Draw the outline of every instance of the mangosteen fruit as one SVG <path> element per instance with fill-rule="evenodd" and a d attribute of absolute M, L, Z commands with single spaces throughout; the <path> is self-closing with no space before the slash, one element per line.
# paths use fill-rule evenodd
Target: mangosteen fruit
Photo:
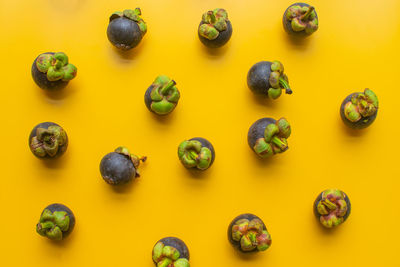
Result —
<path fill-rule="evenodd" d="M 276 121 L 275 119 L 269 118 L 262 118 L 253 123 L 248 132 L 248 143 L 250 147 L 256 154 L 262 158 L 266 158 L 276 154 L 284 152 L 288 149 L 288 144 L 287 139 L 291 133 L 291 129 L 290 125 L 286 119 L 282 118 Z"/>
<path fill-rule="evenodd" d="M 178 238 L 174 237 L 167 237 L 160 240 L 154 245 L 152 253 L 152 257 L 153 261 L 157 267 L 190 267 L 189 260 L 190 254 L 189 256 L 189 251 L 186 245 L 183 241 Z"/>
<path fill-rule="evenodd" d="M 135 10 L 128 9 L 121 12 L 119 11 L 115 12 L 110 16 L 109 23 L 107 30 L 107 35 L 109 40 L 113 45 L 119 49 L 124 50 L 129 50 L 137 46 L 140 42 L 147 31 L 147 25 L 141 17 L 141 12 L 140 8 L 133 9 Z"/>
<path fill-rule="evenodd" d="M 65 53 L 61 52 L 53 53 L 55 52 L 48 52 L 39 55 L 34 61 L 32 65 L 31 72 L 33 79 L 37 85 L 41 88 L 45 90 L 52 90 L 61 89 L 67 86 L 70 80 L 76 77 L 77 73 L 77 68 L 72 64 L 68 63 L 68 57 Z"/>
<path fill-rule="evenodd" d="M 284 73 L 284 68 L 282 63 L 278 61 L 262 61 L 253 65 L 250 69 L 247 75 L 247 84 L 252 92 L 258 95 L 262 95 L 267 96 L 272 99 L 277 99 L 281 94 L 284 89 L 286 94 L 292 94 L 292 90 L 289 86 L 288 76 Z"/>
<path fill-rule="evenodd" d="M 158 115 L 166 115 L 170 113 L 174 110 L 177 105 L 180 98 L 180 93 L 176 86 L 176 82 L 168 77 L 164 75 L 159 75 L 154 81 L 150 87 L 146 90 L 144 99 L 147 108 L 152 112 Z"/>
<path fill-rule="evenodd" d="M 376 118 L 378 110 L 379 104 L 378 99 L 374 92 L 369 89 L 365 89 L 364 92 L 359 92 L 353 93 L 347 96 L 342 103 L 340 109 L 340 114 L 343 122 L 347 126 L 353 129 L 362 129 L 367 127 L 373 123 Z"/>
<path fill-rule="evenodd" d="M 131 154 L 127 148 L 122 146 L 117 148 L 114 152 L 109 153 L 102 158 L 100 165 L 100 171 L 103 178 L 108 184 L 115 185 L 124 184 L 140 176 L 138 168 L 141 162 L 146 161 L 147 157 L 139 157 L 133 154 Z"/>
<path fill-rule="evenodd" d="M 187 168 L 194 168 L 200 170 L 205 170 L 209 168 L 213 164 L 215 157 L 215 152 L 214 148 L 211 143 L 207 140 L 201 137 L 197 137 L 187 140 L 183 141 L 178 148 L 178 156 L 182 164 Z"/>
<path fill-rule="evenodd" d="M 304 37 L 313 34 L 318 28 L 319 23 L 317 14 L 314 7 L 310 6 L 309 4 L 303 3 L 295 3 L 288 7 L 285 12 L 283 16 L 283 25 L 286 32 L 291 35 Z"/>
<path fill-rule="evenodd" d="M 67 207 L 61 204 L 54 203 L 50 205 L 45 208 L 41 214 L 38 224 L 36 225 L 36 229 L 37 233 L 50 239 L 59 241 L 67 237 L 72 231 L 75 225 L 75 217 L 72 211 Z"/>
<path fill-rule="evenodd" d="M 345 193 L 340 190 L 336 189 L 327 189 L 318 195 L 314 203 L 313 207 L 314 213 L 317 218 L 322 225 L 327 228 L 332 228 L 337 226 L 345 222 L 350 214 L 351 210 L 351 205 L 350 201 L 348 197 Z"/>
<path fill-rule="evenodd" d="M 258 216 L 248 213 L 237 216 L 230 224 L 228 228 L 228 238 L 229 242 L 233 245 L 233 247 L 244 253 L 256 252 L 263 251 L 267 250 L 271 245 L 272 240 L 270 235 L 264 223 Z"/>
<path fill-rule="evenodd" d="M 62 127 L 55 123 L 51 122 L 44 122 L 35 126 L 32 130 L 29 137 L 29 146 L 32 153 L 37 157 L 41 159 L 45 159 L 56 158 L 62 155 L 66 150 L 68 146 L 68 138 L 66 133 Z"/>
<path fill-rule="evenodd" d="M 217 48 L 222 46 L 226 44 L 230 40 L 232 33 L 232 25 L 228 18 L 228 14 L 226 10 L 218 8 L 207 12 L 202 15 L 202 20 L 198 28 L 198 35 L 201 42 L 206 46 L 212 48 Z"/>

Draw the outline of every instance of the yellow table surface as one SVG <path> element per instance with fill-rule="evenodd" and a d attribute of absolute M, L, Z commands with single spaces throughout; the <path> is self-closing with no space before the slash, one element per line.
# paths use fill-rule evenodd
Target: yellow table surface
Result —
<path fill-rule="evenodd" d="M 155 241 L 166 236 L 177 236 L 184 240 L 190 249 L 192 266 L 399 266 L 399 152 L 399 91 L 400 4 L 399 0 L 371 1 L 353 0 L 313 1 L 320 19 L 320 29 L 304 42 L 293 43 L 282 28 L 282 14 L 293 1 L 239 0 L 202 1 L 184 0 L 43 0 L 0 1 L 1 49 L 1 119 L 2 123 L 0 255 L 3 266 L 152 266 L 151 251 Z M 274 118 L 287 117 L 292 127 L 289 151 L 268 160 L 260 160 L 247 145 L 247 129 L 257 119 L 269 116 Z M 78 68 L 78 75 L 62 93 L 50 95 L 35 85 L 30 74 L 31 64 L 37 55 L 48 51 L 64 51 Z M 255 213 L 263 219 L 272 237 L 272 247 L 265 252 L 243 257 L 231 247 L 227 239 L 227 226 L 234 217 L 245 212 Z M 282 95 L 277 101 L 262 101 L 253 96 L 246 84 L 247 71 L 256 61 L 277 59 L 283 62 L 294 95 Z M 139 47 L 122 55 L 111 46 L 106 36 L 109 15 L 114 11 L 141 6 L 149 30 Z M 135 153 L 148 156 L 148 160 L 141 168 L 142 177 L 122 189 L 115 189 L 104 182 L 99 173 L 99 164 L 102 157 L 122 144 Z M 28 135 L 35 124 L 51 120 L 64 126 L 71 140 L 66 155 L 52 163 L 44 163 L 33 156 L 28 147 Z M 379 96 L 380 108 L 377 120 L 368 129 L 356 132 L 346 129 L 339 116 L 339 107 L 345 96 L 368 87 Z M 313 200 L 326 188 L 340 188 L 349 195 L 353 208 L 349 219 L 335 230 L 327 231 L 320 226 L 312 212 Z M 55 202 L 63 203 L 72 209 L 77 219 L 75 230 L 64 242 L 54 243 L 38 235 L 34 227 L 44 206 Z M 229 44 L 216 52 L 205 49 L 197 38 L 197 27 L 203 12 L 220 6 L 228 10 L 234 32 Z M 169 117 L 157 118 L 146 109 L 143 99 L 145 90 L 158 74 L 166 74 L 176 80 L 181 93 L 179 105 Z M 208 138 L 216 148 L 216 159 L 209 171 L 194 175 L 183 167 L 177 157 L 177 146 L 181 141 L 196 136 Z"/>

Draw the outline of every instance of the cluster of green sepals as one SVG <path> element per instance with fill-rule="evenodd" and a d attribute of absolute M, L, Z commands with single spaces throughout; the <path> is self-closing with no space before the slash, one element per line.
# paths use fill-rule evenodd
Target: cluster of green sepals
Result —
<path fill-rule="evenodd" d="M 161 242 L 159 242 L 154 246 L 152 256 L 153 260 L 157 263 L 157 267 L 190 267 L 190 265 L 188 259 L 184 258 L 180 258 L 180 252 L 174 247 L 170 246 L 166 246 Z"/>
<path fill-rule="evenodd" d="M 151 110 L 158 114 L 163 115 L 170 113 L 176 106 L 180 98 L 180 93 L 176 86 L 176 82 L 168 77 L 164 75 L 159 75 L 152 84 L 152 89 L 150 95 L 152 101 L 151 106 Z"/>
<path fill-rule="evenodd" d="M 67 141 L 67 136 L 65 131 L 59 126 L 54 125 L 47 128 L 49 129 L 42 128 L 40 127 L 36 129 L 36 135 L 31 139 L 30 146 L 32 151 L 36 156 L 40 157 L 44 157 L 47 155 L 51 157 L 55 157 L 60 147 L 64 145 Z"/>
<path fill-rule="evenodd" d="M 139 8 L 135 8 L 134 10 L 128 9 L 124 10 L 123 12 L 119 11 L 113 13 L 110 17 L 110 22 L 115 19 L 119 18 L 124 17 L 133 21 L 137 23 L 142 34 L 142 37 L 147 31 L 147 26 L 143 19 L 141 17 L 141 9 Z"/>
<path fill-rule="evenodd" d="M 294 5 L 289 8 L 286 14 L 286 18 L 290 21 L 291 21 L 291 26 L 293 31 L 298 32 L 305 31 L 306 34 L 311 34 L 317 30 L 318 28 L 318 20 L 314 7 L 310 6 L 305 6 L 301 7 L 300 5 Z"/>
<path fill-rule="evenodd" d="M 178 157 L 185 167 L 190 168 L 196 167 L 201 170 L 205 170 L 210 166 L 212 159 L 212 153 L 210 149 L 202 146 L 201 142 L 196 140 L 192 140 L 188 141 L 186 140 L 181 143 L 178 148 Z"/>
<path fill-rule="evenodd" d="M 52 212 L 46 208 L 42 214 L 40 218 L 39 222 L 36 227 L 36 231 L 41 235 L 53 240 L 62 240 L 63 236 L 63 232 L 68 231 L 70 223 L 70 219 L 66 211 L 58 211 Z"/>
<path fill-rule="evenodd" d="M 260 219 L 256 218 L 250 221 L 247 219 L 241 219 L 235 222 L 235 223 L 232 227 L 232 239 L 235 241 L 240 242 L 240 246 L 243 251 L 252 251 L 256 249 L 259 251 L 264 251 L 270 247 L 271 243 L 271 237 L 268 231 L 264 229 L 264 224 Z"/>
<path fill-rule="evenodd" d="M 276 99 L 281 95 L 282 91 L 282 89 L 286 90 L 286 94 L 292 94 L 292 91 L 289 86 L 288 78 L 286 74 L 284 74 L 284 67 L 282 63 L 278 61 L 273 61 L 271 65 L 271 73 L 269 79 L 269 83 L 271 87 L 268 90 L 268 97 L 272 99 Z"/>
<path fill-rule="evenodd" d="M 341 191 L 337 189 L 328 189 L 323 192 L 321 200 L 317 204 L 317 211 L 320 216 L 319 218 L 322 225 L 328 228 L 334 227 L 344 222 L 344 216 L 346 215 L 348 208 L 347 204 L 345 200 L 346 195 Z"/>
<path fill-rule="evenodd" d="M 349 121 L 353 122 L 357 122 L 363 118 L 368 117 L 374 115 L 377 111 L 379 104 L 378 99 L 374 92 L 369 89 L 365 89 L 363 93 L 357 93 L 352 96 L 349 102 L 346 103 L 344 107 L 344 112 L 345 116 Z"/>
<path fill-rule="evenodd" d="M 274 124 L 272 123 L 267 125 L 264 132 L 264 137 L 257 140 L 254 146 L 254 150 L 260 157 L 265 158 L 273 155 L 277 153 L 282 153 L 288 149 L 288 144 L 287 139 L 291 133 L 291 128 L 289 122 L 285 118 L 281 118 Z"/>
<path fill-rule="evenodd" d="M 118 153 L 127 157 L 131 160 L 135 168 L 136 172 L 135 171 L 136 175 L 134 176 L 138 177 L 140 176 L 138 168 L 140 164 L 140 162 L 145 162 L 147 158 L 148 157 L 142 156 L 144 157 L 140 157 L 134 154 L 131 154 L 128 148 L 121 146 L 116 149 L 115 150 L 114 152 Z"/>
<path fill-rule="evenodd" d="M 61 80 L 66 82 L 71 80 L 76 77 L 77 72 L 77 68 L 72 64 L 68 63 L 68 58 L 66 54 L 62 52 L 58 52 L 53 54 L 51 53 L 44 53 L 38 56 L 36 62 L 36 66 L 39 71 L 47 74 L 47 79 L 50 81 L 56 81 Z"/>
<path fill-rule="evenodd" d="M 203 24 L 201 25 L 200 26 L 198 30 L 200 35 L 205 38 L 212 40 L 216 39 L 219 35 L 219 33 L 226 30 L 228 26 L 227 27 L 228 16 L 227 11 L 223 9 L 218 8 L 207 12 L 202 15 L 202 20 Z"/>

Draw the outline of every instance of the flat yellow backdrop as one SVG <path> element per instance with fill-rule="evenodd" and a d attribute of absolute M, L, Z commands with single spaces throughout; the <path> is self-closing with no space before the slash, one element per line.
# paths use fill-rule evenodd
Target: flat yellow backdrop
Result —
<path fill-rule="evenodd" d="M 320 19 L 320 30 L 303 42 L 292 42 L 282 28 L 282 14 L 293 1 L 247 0 L 150 0 L 64 0 L 0 1 L 1 49 L 1 137 L 2 143 L 0 201 L 1 205 L 0 252 L 2 266 L 152 266 L 151 251 L 155 241 L 166 236 L 178 236 L 186 242 L 190 250 L 192 267 L 221 266 L 399 266 L 399 151 L 399 94 L 400 1 L 357 0 L 313 1 Z M 289 151 L 268 160 L 259 160 L 247 145 L 247 130 L 255 120 L 269 116 L 275 118 L 286 117 L 292 125 Z M 61 93 L 50 95 L 35 85 L 30 74 L 31 64 L 37 55 L 48 51 L 64 51 L 78 68 L 78 76 Z M 272 247 L 264 253 L 242 257 L 227 242 L 227 226 L 234 217 L 245 212 L 255 213 L 263 219 L 272 236 Z M 283 95 L 276 101 L 258 100 L 246 86 L 246 75 L 251 65 L 262 60 L 281 60 L 294 92 L 291 96 Z M 101 157 L 121 145 L 127 146 L 135 153 L 148 156 L 148 161 L 141 167 L 142 177 L 123 188 L 116 189 L 104 183 L 98 171 Z M 113 11 L 141 7 L 148 31 L 140 45 L 132 51 L 124 54 L 114 49 L 105 36 L 109 16 Z M 353 132 L 344 127 L 339 116 L 339 106 L 346 95 L 368 87 L 379 96 L 380 108 L 376 122 L 365 131 Z M 44 121 L 53 121 L 64 127 L 71 139 L 66 155 L 52 163 L 44 163 L 33 156 L 28 147 L 28 136 L 33 126 Z M 313 201 L 320 191 L 331 187 L 341 189 L 348 194 L 353 206 L 351 215 L 345 224 L 332 231 L 323 230 L 312 214 Z M 53 243 L 35 233 L 35 225 L 43 208 L 53 202 L 63 203 L 73 210 L 77 219 L 76 229 L 65 242 Z M 197 27 L 203 12 L 218 7 L 227 8 L 234 30 L 230 43 L 216 52 L 205 49 L 197 38 Z M 146 109 L 143 99 L 145 90 L 160 73 L 176 79 L 182 97 L 175 111 L 166 118 L 157 118 Z M 177 157 L 177 146 L 181 141 L 196 136 L 208 138 L 216 148 L 216 161 L 209 170 L 201 174 L 192 174 L 181 165 Z"/>

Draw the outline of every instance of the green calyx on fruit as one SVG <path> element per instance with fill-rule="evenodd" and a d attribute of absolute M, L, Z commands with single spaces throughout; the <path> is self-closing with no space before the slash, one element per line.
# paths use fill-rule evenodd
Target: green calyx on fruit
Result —
<path fill-rule="evenodd" d="M 56 81 L 60 80 L 65 81 L 69 81 L 76 77 L 77 73 L 77 68 L 72 64 L 68 64 L 68 58 L 66 54 L 62 52 L 58 52 L 53 54 L 49 53 L 45 53 L 38 56 L 36 60 L 36 66 L 39 71 L 47 74 L 47 79 L 50 81 Z"/>
<path fill-rule="evenodd" d="M 348 208 L 347 204 L 345 200 L 346 195 L 341 191 L 337 189 L 328 189 L 323 192 L 321 200 L 317 204 L 317 209 L 319 216 L 320 221 L 322 225 L 328 228 L 334 227 L 344 222 L 344 216 L 346 215 Z"/>
<path fill-rule="evenodd" d="M 267 125 L 264 133 L 264 137 L 257 140 L 253 149 L 260 157 L 265 158 L 273 155 L 277 153 L 282 153 L 288 149 L 288 144 L 287 139 L 291 133 L 291 128 L 289 122 L 285 118 L 281 118 L 274 124 L 269 124 Z"/>
<path fill-rule="evenodd" d="M 210 149 L 202 146 L 200 142 L 196 140 L 189 141 L 184 141 L 179 145 L 178 150 L 178 156 L 183 165 L 188 168 L 192 168 L 195 167 L 201 170 L 205 170 L 210 166 L 212 158 L 212 153 Z"/>
<path fill-rule="evenodd" d="M 268 89 L 268 97 L 272 99 L 276 99 L 282 94 L 281 90 L 284 89 L 286 94 L 292 94 L 292 91 L 289 86 L 288 78 L 286 74 L 284 74 L 284 68 L 282 63 L 278 61 L 273 61 L 271 65 L 271 73 L 269 79 L 269 83 L 271 87 L 271 88 Z"/>
<path fill-rule="evenodd" d="M 49 156 L 51 157 L 55 157 L 60 147 L 64 145 L 67 141 L 67 136 L 65 131 L 59 126 L 52 125 L 47 129 L 38 127 L 36 131 L 36 135 L 31 139 L 30 146 L 32 151 L 36 156 L 41 157 Z"/>
<path fill-rule="evenodd" d="M 155 80 L 152 85 L 152 89 L 150 95 L 152 102 L 150 106 L 152 111 L 158 114 L 163 115 L 170 113 L 176 106 L 180 98 L 180 93 L 176 86 L 176 82 L 164 75 L 159 75 Z"/>
<path fill-rule="evenodd" d="M 70 223 L 70 219 L 68 215 L 65 211 L 58 211 L 52 212 L 46 208 L 42 214 L 40 218 L 39 222 L 36 227 L 36 230 L 40 235 L 45 236 L 53 240 L 61 240 L 63 237 L 63 232 L 68 231 Z"/>
<path fill-rule="evenodd" d="M 263 222 L 259 219 L 256 218 L 250 221 L 247 219 L 241 219 L 235 222 L 235 223 L 232 227 L 232 239 L 237 242 L 240 242 L 240 246 L 243 251 L 252 251 L 256 249 L 259 251 L 263 251 L 269 248 L 272 242 L 271 237 L 267 230 L 264 230 L 264 226 Z"/>
<path fill-rule="evenodd" d="M 379 105 L 378 99 L 374 92 L 369 89 L 365 89 L 363 93 L 358 93 L 354 94 L 348 102 L 344 106 L 344 112 L 345 116 L 349 121 L 353 122 L 357 122 L 363 118 L 368 117 L 373 115 L 377 112 Z"/>
<path fill-rule="evenodd" d="M 118 11 L 113 13 L 110 17 L 110 22 L 115 19 L 119 18 L 124 17 L 133 21 L 137 23 L 143 36 L 147 31 L 147 26 L 141 16 L 141 10 L 142 9 L 138 8 L 133 9 L 135 10 L 127 9 L 122 12 Z"/>
<path fill-rule="evenodd" d="M 165 246 L 162 242 L 158 242 L 154 247 L 153 249 L 152 256 L 154 262 L 156 262 L 157 266 L 158 267 L 190 267 L 189 261 L 185 258 L 180 258 L 180 254 L 178 250 L 175 248 L 171 246 Z"/>
<path fill-rule="evenodd" d="M 289 8 L 286 14 L 286 19 L 291 22 L 291 26 L 293 31 L 297 32 L 304 31 L 308 34 L 312 34 L 314 32 L 318 29 L 318 20 L 314 7 L 310 6 L 305 6 L 301 7 L 300 5 L 294 5 Z"/>
<path fill-rule="evenodd" d="M 145 162 L 147 159 L 148 158 L 144 156 L 140 157 L 130 153 L 128 149 L 128 148 L 121 146 L 117 148 L 114 152 L 118 153 L 127 157 L 131 160 L 136 170 L 136 177 L 140 177 L 139 171 L 138 168 L 140 164 L 140 162 Z"/>
<path fill-rule="evenodd" d="M 217 38 L 218 37 L 220 32 L 225 31 L 227 28 L 228 16 L 227 11 L 223 9 L 218 8 L 207 12 L 202 15 L 202 23 L 204 24 L 200 25 L 200 26 L 198 30 L 200 35 L 205 38 L 209 40 L 213 40 Z"/>

